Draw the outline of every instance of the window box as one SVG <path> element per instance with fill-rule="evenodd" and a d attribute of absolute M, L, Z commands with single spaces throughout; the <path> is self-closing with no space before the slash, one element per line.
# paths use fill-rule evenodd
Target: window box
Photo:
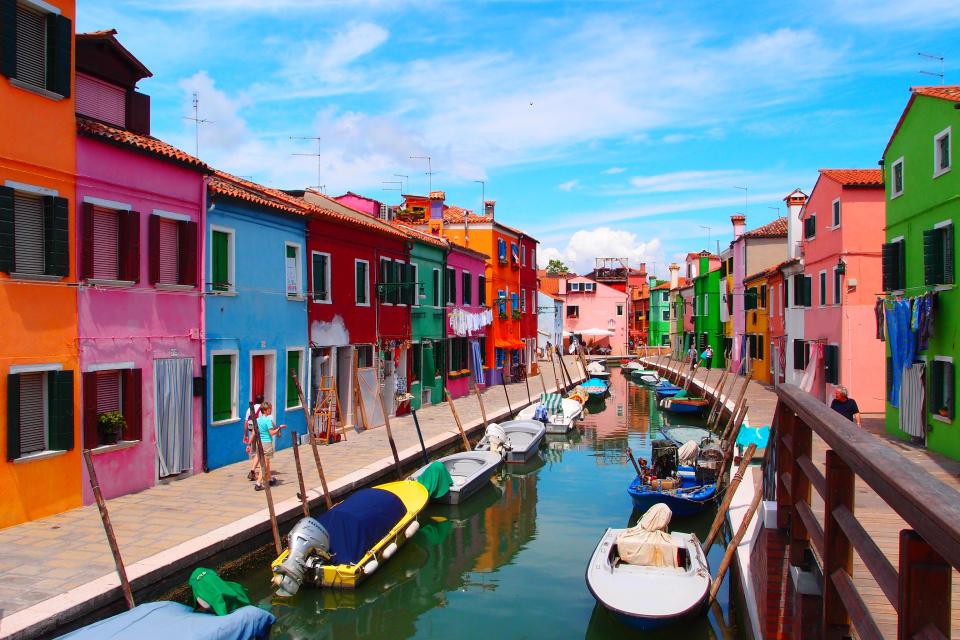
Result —
<path fill-rule="evenodd" d="M 511 313 L 513 321 L 514 320 L 520 320 L 521 318 L 521 312 L 520 310 L 514 309 Z"/>

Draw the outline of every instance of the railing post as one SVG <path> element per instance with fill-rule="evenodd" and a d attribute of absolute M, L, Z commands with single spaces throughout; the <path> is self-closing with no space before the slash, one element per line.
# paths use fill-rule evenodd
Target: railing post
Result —
<path fill-rule="evenodd" d="M 849 637 L 850 618 L 837 589 L 831 577 L 835 571 L 842 571 L 852 576 L 852 545 L 833 515 L 835 509 L 842 506 L 854 513 L 855 477 L 851 469 L 833 449 L 826 450 L 826 494 L 824 498 L 824 510 L 823 625 L 822 636 L 829 640 Z"/>
<path fill-rule="evenodd" d="M 777 527 L 784 530 L 789 528 L 792 503 L 791 487 L 784 484 L 793 466 L 793 455 L 791 448 L 786 445 L 787 441 L 792 441 L 796 417 L 792 410 L 781 402 L 779 406 L 779 430 L 777 448 Z"/>
<path fill-rule="evenodd" d="M 931 624 L 947 638 L 951 637 L 951 590 L 952 568 L 921 536 L 911 529 L 900 530 L 899 570 L 898 638 L 904 640 L 913 637 L 926 627 Z"/>
<path fill-rule="evenodd" d="M 800 457 L 810 457 L 812 446 L 812 430 L 801 419 L 795 418 L 793 423 L 791 467 L 790 472 L 791 480 L 790 497 L 791 501 L 790 524 L 790 565 L 803 566 L 807 563 L 806 552 L 809 546 L 809 535 L 805 525 L 798 512 L 797 505 L 802 502 L 810 503 L 811 484 L 805 473 L 797 462 Z"/>

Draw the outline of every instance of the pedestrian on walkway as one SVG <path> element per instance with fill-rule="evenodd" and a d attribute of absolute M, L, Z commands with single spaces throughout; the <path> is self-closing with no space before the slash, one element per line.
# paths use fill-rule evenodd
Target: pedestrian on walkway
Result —
<path fill-rule="evenodd" d="M 708 371 L 711 370 L 712 365 L 713 351 L 712 347 L 708 345 L 700 356 L 701 363 L 705 366 Z"/>
<path fill-rule="evenodd" d="M 847 388 L 843 386 L 837 386 L 834 391 L 834 399 L 830 405 L 833 410 L 847 418 L 847 419 L 856 423 L 858 427 L 862 428 L 861 416 L 859 408 L 855 400 L 849 397 Z"/>
<path fill-rule="evenodd" d="M 250 470 L 247 476 L 250 481 L 256 480 L 259 463 L 259 458 L 254 439 L 256 432 L 255 420 L 259 417 L 260 409 L 264 399 L 262 395 L 257 395 L 253 408 L 253 415 L 251 415 L 251 410 L 248 406 L 244 419 L 243 440 L 249 458 L 251 462 Z"/>
<path fill-rule="evenodd" d="M 687 352 L 687 356 L 691 371 L 695 368 L 697 361 L 698 357 L 698 353 L 695 345 L 691 344 L 691 345 Z"/>
<path fill-rule="evenodd" d="M 259 470 L 257 482 L 254 489 L 258 491 L 263 490 L 263 481 L 267 482 L 272 486 L 276 484 L 276 479 L 272 478 L 270 464 L 275 451 L 273 440 L 274 436 L 277 436 L 286 425 L 277 426 L 272 416 L 272 405 L 268 402 L 263 402 L 260 408 L 260 415 L 257 419 L 257 430 L 263 450 L 264 459 L 263 468 Z"/>

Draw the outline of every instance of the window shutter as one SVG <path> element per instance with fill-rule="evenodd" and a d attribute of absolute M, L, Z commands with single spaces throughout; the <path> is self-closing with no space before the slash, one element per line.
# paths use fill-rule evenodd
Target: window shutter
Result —
<path fill-rule="evenodd" d="M 20 273 L 39 274 L 45 274 L 44 202 L 42 198 L 30 194 L 14 193 L 14 250 L 15 258 L 13 270 Z"/>
<path fill-rule="evenodd" d="M 119 216 L 119 230 L 120 244 L 119 257 L 120 279 L 135 282 L 140 282 L 140 213 L 136 211 L 130 211 L 125 213 L 121 212 Z"/>
<path fill-rule="evenodd" d="M 20 374 L 8 374 L 7 381 L 7 437 L 6 458 L 9 462 L 21 457 L 20 438 Z"/>
<path fill-rule="evenodd" d="M 886 392 L 885 397 L 888 403 L 891 399 L 893 372 L 892 356 L 886 356 L 886 364 L 885 387 Z"/>
<path fill-rule="evenodd" d="M 96 372 L 88 372 L 81 375 L 82 395 L 82 448 L 91 449 L 99 445 L 97 401 L 98 393 Z"/>
<path fill-rule="evenodd" d="M 69 97 L 71 92 L 71 61 L 72 27 L 70 20 L 61 15 L 53 14 L 47 14 L 47 56 L 46 89 L 65 97 Z"/>
<path fill-rule="evenodd" d="M 928 369 L 928 381 L 927 396 L 928 408 L 931 414 L 937 415 L 941 404 L 941 398 L 943 385 L 942 380 L 942 361 L 933 360 Z"/>
<path fill-rule="evenodd" d="M 124 212 L 97 207 L 93 207 L 91 216 L 92 225 L 92 242 L 90 246 L 92 255 L 92 277 L 113 280 L 119 279 L 121 270 L 120 257 L 121 236 L 120 229 L 120 219 L 125 216 Z"/>
<path fill-rule="evenodd" d="M 121 371 L 121 377 L 123 404 L 123 413 L 126 423 L 126 428 L 122 436 L 124 440 L 133 441 L 142 439 L 142 370 L 138 368 Z"/>
<path fill-rule="evenodd" d="M 808 307 L 812 307 L 812 277 L 804 276 L 804 305 Z"/>
<path fill-rule="evenodd" d="M 125 97 L 125 109 L 126 129 L 138 134 L 145 135 L 150 135 L 150 96 L 134 91 L 127 91 Z"/>
<path fill-rule="evenodd" d="M 16 78 L 16 0 L 0 0 L 0 74 L 10 78 Z"/>
<path fill-rule="evenodd" d="M 74 411 L 73 388 L 73 371 L 55 371 L 48 373 L 49 429 L 49 449 L 54 450 L 72 450 L 74 446 Z"/>
<path fill-rule="evenodd" d="M 328 295 L 326 284 L 327 256 L 322 254 L 314 253 L 312 256 L 312 281 L 313 299 L 319 301 L 324 301 L 328 300 Z M 221 252 L 224 256 L 222 260 L 224 264 L 221 268 L 224 273 L 226 272 L 226 246 L 224 241 L 224 246 Z M 219 263 L 221 259 L 216 260 Z"/>
<path fill-rule="evenodd" d="M 941 284 L 943 280 L 943 243 L 940 229 L 929 229 L 923 231 L 924 280 L 924 284 L 931 285 Z"/>
<path fill-rule="evenodd" d="M 287 382 L 286 389 L 286 407 L 296 407 L 299 403 L 299 395 L 294 377 L 295 373 L 299 378 L 300 372 L 300 352 L 296 351 L 287 351 L 287 363 L 286 378 Z"/>
<path fill-rule="evenodd" d="M 85 279 L 94 277 L 94 204 L 84 202 L 81 204 L 80 217 L 80 222 L 82 226 L 81 239 L 80 237 L 81 244 L 78 250 L 80 257 L 79 277 Z M 86 375 L 82 376 L 85 380 Z"/>
<path fill-rule="evenodd" d="M 213 392 L 212 405 L 213 421 L 219 421 L 229 419 L 232 415 L 232 389 L 231 355 L 215 355 L 213 359 Z"/>
<path fill-rule="evenodd" d="M 882 284 L 884 291 L 892 291 L 897 289 L 896 275 L 896 256 L 898 245 L 897 243 L 885 243 L 882 247 Z"/>
<path fill-rule="evenodd" d="M 955 415 L 954 404 L 954 364 L 951 362 L 942 362 L 942 366 L 943 383 L 942 388 L 944 392 L 943 404 L 940 406 L 946 406 L 948 415 L 946 417 L 953 421 Z"/>
<path fill-rule="evenodd" d="M 953 284 L 955 280 L 954 229 L 952 224 L 941 228 L 943 244 L 942 243 L 943 250 L 942 254 L 943 258 L 943 284 Z"/>
<path fill-rule="evenodd" d="M 824 350 L 824 362 L 825 382 L 833 384 L 837 384 L 839 380 L 839 372 L 838 368 L 839 362 L 839 347 L 836 345 L 825 345 Z"/>
<path fill-rule="evenodd" d="M 67 198 L 47 196 L 43 198 L 44 220 L 44 245 L 45 259 L 44 274 L 64 277 L 69 274 L 69 204 Z"/>
<path fill-rule="evenodd" d="M 381 259 L 380 262 L 380 273 L 378 285 L 381 285 L 378 287 L 379 297 L 382 302 L 389 302 L 387 292 L 387 286 L 385 286 L 388 282 L 389 278 L 388 267 L 388 261 Z"/>
<path fill-rule="evenodd" d="M 197 286 L 197 280 L 198 226 L 196 222 L 190 221 L 179 221 L 178 226 L 178 284 L 193 286 Z"/>
<path fill-rule="evenodd" d="M 46 60 L 48 54 L 44 45 L 48 38 L 47 14 L 23 3 L 15 3 L 16 45 L 14 50 L 15 62 L 15 77 L 19 80 L 39 88 L 47 88 L 46 79 L 47 75 Z"/>
<path fill-rule="evenodd" d="M 4 186 L 0 186 L 0 271 L 8 273 L 14 271 L 15 257 L 14 218 L 14 189 Z M 5 37 L 5 32 L 0 32 L 0 38 Z M 7 0 L 0 0 L 1 4 Z"/>
<path fill-rule="evenodd" d="M 148 224 L 149 260 L 149 283 L 152 285 L 158 284 L 160 277 L 160 217 L 151 213 Z"/>
<path fill-rule="evenodd" d="M 794 339 L 793 344 L 793 352 L 794 370 L 800 370 L 804 369 L 804 363 L 805 345 L 804 340 Z"/>

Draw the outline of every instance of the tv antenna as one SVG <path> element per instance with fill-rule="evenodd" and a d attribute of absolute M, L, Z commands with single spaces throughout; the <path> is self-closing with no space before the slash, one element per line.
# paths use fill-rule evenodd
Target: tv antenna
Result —
<path fill-rule="evenodd" d="M 919 52 L 917 55 L 923 58 L 933 61 L 939 61 L 940 67 L 940 71 L 939 73 L 923 70 L 918 71 L 920 74 L 940 78 L 940 84 L 943 85 L 945 81 L 944 60 L 944 56 Z"/>
<path fill-rule="evenodd" d="M 748 187 L 733 186 L 734 189 L 742 190 L 744 193 L 745 203 L 744 214 L 746 215 L 748 207 Z"/>
<path fill-rule="evenodd" d="M 205 124 L 212 124 L 214 121 L 200 118 L 199 113 L 199 93 L 195 91 L 192 95 L 192 100 L 193 116 L 184 116 L 184 119 L 194 122 L 195 130 L 195 157 L 199 158 L 199 135 L 200 125 Z"/>
<path fill-rule="evenodd" d="M 401 181 L 382 181 L 381 183 L 384 185 L 397 185 L 399 186 L 383 187 L 382 186 L 382 190 L 389 191 L 396 191 L 400 192 L 402 188 L 403 182 Z"/>
<path fill-rule="evenodd" d="M 702 225 L 698 225 L 699 227 L 707 230 L 708 234 L 708 240 L 706 245 L 707 249 L 708 253 L 709 251 L 709 247 L 711 236 L 712 229 L 710 226 Z"/>
<path fill-rule="evenodd" d="M 434 173 L 432 170 L 432 156 L 410 156 L 409 159 L 417 159 L 426 160 L 428 165 L 428 171 L 425 173 L 428 177 L 428 188 L 432 193 L 432 176 Z"/>
<path fill-rule="evenodd" d="M 322 193 L 326 185 L 321 185 L 322 162 L 321 157 L 321 138 L 313 136 L 290 136 L 290 140 L 313 140 L 317 142 L 317 153 L 296 153 L 290 154 L 296 156 L 305 156 L 316 157 L 317 161 L 317 184 L 315 185 Z"/>
<path fill-rule="evenodd" d="M 403 187 L 403 193 L 409 193 L 409 176 L 404 174 L 393 174 L 394 177 L 399 177 L 404 179 Z"/>

